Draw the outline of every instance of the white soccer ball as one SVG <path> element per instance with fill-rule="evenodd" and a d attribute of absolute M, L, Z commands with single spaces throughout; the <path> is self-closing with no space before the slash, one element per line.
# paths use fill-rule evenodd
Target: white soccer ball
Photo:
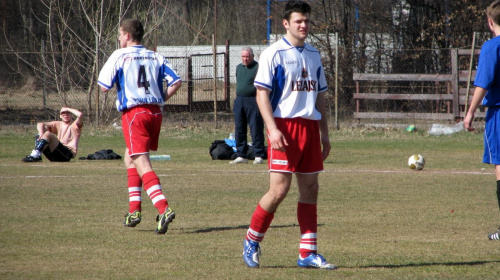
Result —
<path fill-rule="evenodd" d="M 411 156 L 410 157 L 408 160 L 408 166 L 412 169 L 417 170 L 421 170 L 423 169 L 425 164 L 425 160 L 423 156 L 419 154 L 415 154 Z"/>

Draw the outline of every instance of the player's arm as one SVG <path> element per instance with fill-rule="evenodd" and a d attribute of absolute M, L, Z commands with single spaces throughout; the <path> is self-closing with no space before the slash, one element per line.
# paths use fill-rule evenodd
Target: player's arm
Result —
<path fill-rule="evenodd" d="M 257 86 L 256 100 L 261 114 L 266 125 L 268 131 L 268 135 L 269 145 L 271 145 L 272 149 L 283 151 L 285 151 L 285 147 L 288 146 L 287 140 L 284 137 L 280 130 L 277 128 L 273 114 L 271 103 L 269 98 L 270 90 L 266 88 Z"/>
<path fill-rule="evenodd" d="M 116 81 L 114 78 L 116 77 L 116 74 L 119 70 L 116 62 L 121 53 L 118 49 L 111 54 L 111 55 L 103 66 L 99 73 L 97 83 L 100 88 L 102 92 L 106 93 L 110 91 L 113 87 Z"/>
<path fill-rule="evenodd" d="M 37 128 L 38 134 L 40 137 L 47 131 L 54 133 L 56 133 L 56 128 L 54 122 L 41 122 L 37 124 Z"/>
<path fill-rule="evenodd" d="M 321 92 L 317 94 L 316 104 L 316 108 L 321 114 L 321 118 L 319 121 L 320 134 L 322 146 L 323 147 L 322 152 L 322 157 L 324 161 L 328 156 L 330 152 L 331 148 L 331 144 L 329 138 L 328 120 L 327 119 L 325 99 L 325 92 Z"/>
<path fill-rule="evenodd" d="M 61 110 L 62 113 L 63 109 L 65 111 L 67 111 L 74 115 L 76 118 L 74 122 L 78 127 L 82 127 L 83 123 L 83 116 L 82 112 L 76 109 L 67 107 L 63 107 Z"/>
<path fill-rule="evenodd" d="M 166 102 L 169 99 L 174 95 L 176 94 L 178 90 L 181 86 L 182 85 L 182 81 L 180 79 L 179 81 L 169 86 L 167 90 L 167 95 L 164 101 Z"/>
<path fill-rule="evenodd" d="M 474 122 L 475 112 L 482 101 L 487 91 L 486 89 L 480 87 L 476 87 L 473 96 L 471 103 L 466 116 L 464 119 L 464 127 L 469 131 L 473 131 L 474 129 L 472 126 L 473 120 Z"/>

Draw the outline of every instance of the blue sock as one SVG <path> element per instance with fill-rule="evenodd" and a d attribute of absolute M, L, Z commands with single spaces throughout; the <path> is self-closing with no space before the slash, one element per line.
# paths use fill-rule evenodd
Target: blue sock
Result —
<path fill-rule="evenodd" d="M 36 141 L 35 148 L 35 150 L 39 151 L 41 154 L 45 148 L 48 144 L 48 141 L 44 139 L 39 139 L 41 140 Z"/>

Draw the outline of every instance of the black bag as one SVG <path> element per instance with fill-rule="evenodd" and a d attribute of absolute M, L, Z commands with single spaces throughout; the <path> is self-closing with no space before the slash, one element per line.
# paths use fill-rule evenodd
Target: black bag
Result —
<path fill-rule="evenodd" d="M 209 148 L 209 152 L 213 160 L 232 160 L 236 158 L 236 154 L 232 148 L 224 142 L 226 141 L 224 140 L 214 140 Z"/>
<path fill-rule="evenodd" d="M 122 157 L 114 152 L 110 149 L 105 149 L 107 150 L 100 150 L 92 154 L 90 154 L 86 157 L 81 157 L 78 159 L 83 160 L 117 160 L 122 159 Z"/>

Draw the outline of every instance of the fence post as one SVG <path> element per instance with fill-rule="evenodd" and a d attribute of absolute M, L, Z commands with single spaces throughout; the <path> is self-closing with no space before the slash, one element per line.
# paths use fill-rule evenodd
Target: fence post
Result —
<path fill-rule="evenodd" d="M 218 128 L 217 109 L 217 47 L 215 39 L 215 34 L 212 34 L 213 50 L 213 87 L 214 107 L 214 118 L 215 126 L 216 130 Z"/>
<path fill-rule="evenodd" d="M 42 72 L 43 82 L 42 81 L 43 87 L 43 107 L 46 108 L 46 101 L 47 97 L 46 86 L 45 87 L 46 82 L 45 73 L 45 68 Z M 44 62 L 45 60 L 45 52 L 44 54 L 45 46 L 45 42 L 43 39 L 41 42 L 41 53 L 43 60 Z M 45 62 L 44 65 L 45 67 Z"/>
<path fill-rule="evenodd" d="M 339 130 L 338 111 L 338 77 L 339 63 L 338 65 L 339 60 L 338 56 L 339 40 L 339 34 L 337 31 L 335 34 L 335 126 L 336 130 Z M 328 41 L 329 43 L 329 39 L 328 37 Z"/>
<path fill-rule="evenodd" d="M 453 106 L 452 108 L 455 121 L 459 119 L 461 114 L 460 115 L 460 110 L 459 83 L 459 74 L 458 53 L 458 49 L 453 47 L 450 51 L 451 57 L 451 68 L 452 72 L 451 77 L 452 75 L 451 80 L 453 99 Z"/>
<path fill-rule="evenodd" d="M 224 79 L 224 98 L 226 102 L 226 107 L 228 112 L 231 112 L 230 91 L 230 83 L 229 79 L 230 75 L 229 71 L 230 69 L 230 61 L 229 44 L 229 40 L 226 40 L 226 49 L 224 55 L 224 74 L 225 72 Z"/>
<path fill-rule="evenodd" d="M 95 122 L 96 126 L 99 126 L 100 122 L 100 99 L 99 101 L 100 86 L 96 86 L 96 99 L 95 104 L 96 108 L 95 115 Z M 99 40 L 96 40 L 96 44 L 95 67 L 95 75 L 97 75 L 97 79 L 95 80 L 98 80 L 99 70 L 99 48 L 98 50 L 99 44 Z M 92 104 L 91 101 L 92 94 L 90 90 L 89 92 L 88 102 L 89 112 L 89 117 L 91 116 L 90 112 Z"/>
<path fill-rule="evenodd" d="M 187 75 L 188 79 L 187 83 L 188 87 L 187 91 L 188 95 L 188 106 L 189 112 L 193 112 L 193 73 L 192 60 L 192 56 L 191 54 L 188 58 L 188 64 L 187 71 L 188 71 Z"/>

